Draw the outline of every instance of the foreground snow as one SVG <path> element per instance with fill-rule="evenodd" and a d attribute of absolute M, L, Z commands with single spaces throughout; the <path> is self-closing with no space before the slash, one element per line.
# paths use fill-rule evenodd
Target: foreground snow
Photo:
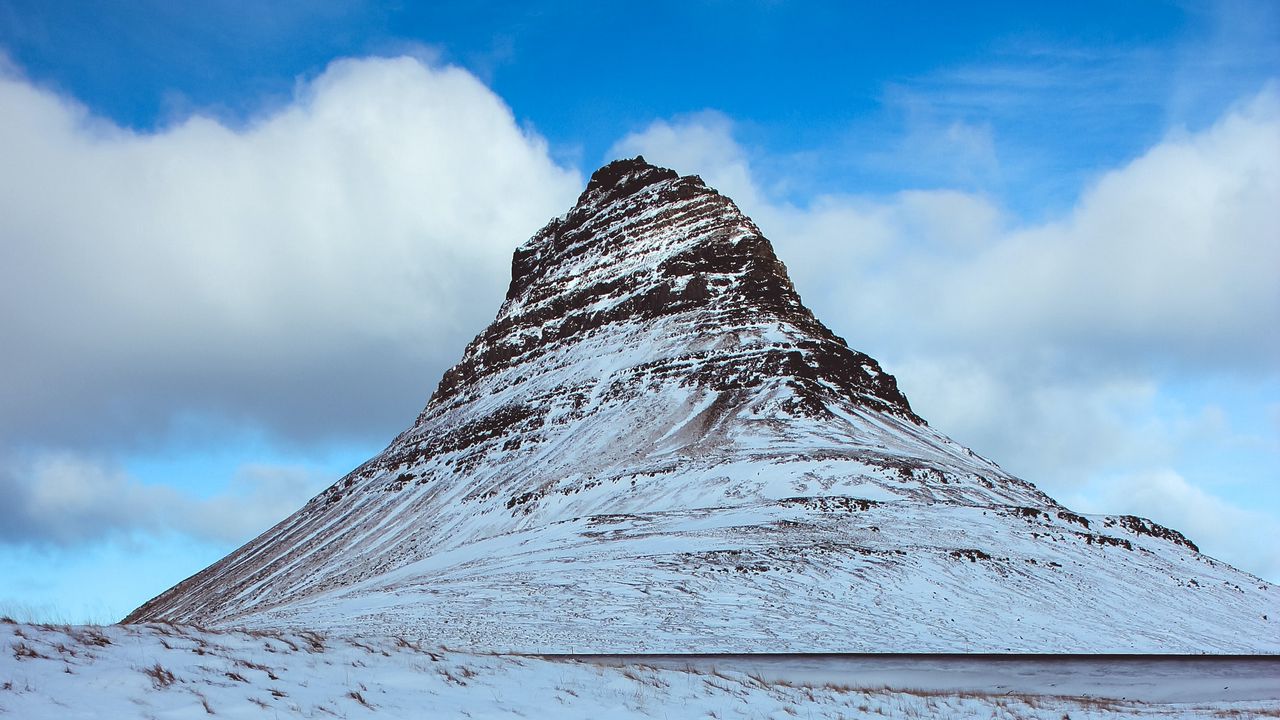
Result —
<path fill-rule="evenodd" d="M 79 627 L 0 624 L 0 713 L 17 718 L 175 718 L 215 716 L 235 718 L 320 717 L 492 717 L 623 718 L 627 717 L 754 718 L 826 717 L 1031 718 L 1280 718 L 1276 688 L 1266 689 L 1266 680 L 1244 679 L 1250 699 L 1211 697 L 1196 702 L 1160 702 L 1026 692 L 991 685 L 987 692 L 933 687 L 918 675 L 910 687 L 857 687 L 804 665 L 813 659 L 798 659 L 796 671 L 784 672 L 785 659 L 773 658 L 765 671 L 747 670 L 748 662 L 698 660 L 690 667 L 676 667 L 668 657 L 661 667 L 615 659 L 598 663 L 515 656 L 462 654 L 396 638 L 361 639 L 328 637 L 306 632 L 213 632 L 168 625 Z M 1151 700 L 1150 670 L 1127 687 L 1113 679 L 1108 689 Z M 966 670 L 971 678 L 981 676 L 981 661 L 972 661 Z M 884 680 L 873 673 L 867 685 Z"/>

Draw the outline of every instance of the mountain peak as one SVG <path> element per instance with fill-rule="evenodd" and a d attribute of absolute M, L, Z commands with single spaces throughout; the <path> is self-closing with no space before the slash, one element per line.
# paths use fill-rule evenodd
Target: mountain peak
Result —
<path fill-rule="evenodd" d="M 444 376 L 428 408 L 458 395 L 459 391 L 518 364 L 537 363 L 537 358 L 575 347 L 588 338 L 597 346 L 609 335 L 622 346 L 637 329 L 670 322 L 684 326 L 670 334 L 683 340 L 662 354 L 653 350 L 635 360 L 659 364 L 678 361 L 704 346 L 723 345 L 731 336 L 739 339 L 735 352 L 710 354 L 703 366 L 703 383 L 714 373 L 719 385 L 749 388 L 783 381 L 795 392 L 793 410 L 822 415 L 833 391 L 857 403 L 922 423 L 889 375 L 870 357 L 852 350 L 805 308 L 783 265 L 758 227 L 730 200 L 704 184 L 701 179 L 651 165 L 641 156 L 611 162 L 596 171 L 575 207 L 565 217 L 552 221 L 513 254 L 511 285 L 496 319 L 465 351 L 462 361 Z M 765 328 L 776 328 L 782 334 L 760 335 Z"/>
<path fill-rule="evenodd" d="M 673 170 L 652 165 L 646 161 L 642 155 L 638 155 L 634 158 L 615 160 L 597 169 L 592 175 L 584 192 L 580 195 L 577 204 L 582 205 L 590 199 L 598 199 L 602 193 L 607 197 L 613 198 L 633 193 L 653 183 L 677 178 L 678 174 Z"/>

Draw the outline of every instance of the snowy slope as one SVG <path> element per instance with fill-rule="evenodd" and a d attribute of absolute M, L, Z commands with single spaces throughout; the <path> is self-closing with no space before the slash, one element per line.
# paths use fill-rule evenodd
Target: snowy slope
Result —
<path fill-rule="evenodd" d="M 733 203 L 702 183 L 637 159 L 612 163 L 597 172 L 574 208 L 516 250 L 509 293 L 497 317 L 445 375 L 417 422 L 382 452 L 250 544 L 138 609 L 126 621 L 162 620 L 222 627 L 358 627 L 435 638 L 450 646 L 498 651 L 639 651 L 1280 652 L 1280 589 L 1204 556 L 1180 534 L 1134 517 L 1081 516 L 928 427 L 874 360 L 849 348 L 804 308 L 769 243 Z"/>
<path fill-rule="evenodd" d="M 529 657 L 464 654 L 396 637 L 348 638 L 311 633 L 214 632 L 169 625 L 90 627 L 36 626 L 0 623 L 0 716 L 25 720 L 217 718 L 690 718 L 933 718 L 944 720 L 991 718 L 1026 720 L 1258 718 L 1280 717 L 1280 690 L 1265 675 L 1276 671 L 1274 663 L 1207 660 L 1185 669 L 1180 662 L 1110 663 L 1107 677 L 1099 679 L 1093 663 L 1083 672 L 1035 661 L 1008 661 L 996 666 L 965 663 L 955 668 L 928 663 L 923 674 L 904 661 L 863 660 L 853 677 L 816 659 L 703 659 L 667 667 L 616 659 L 594 664 Z"/>

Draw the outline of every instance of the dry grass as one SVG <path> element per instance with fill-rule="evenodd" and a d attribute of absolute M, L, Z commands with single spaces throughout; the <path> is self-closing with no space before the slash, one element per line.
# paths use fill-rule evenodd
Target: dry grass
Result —
<path fill-rule="evenodd" d="M 162 666 L 157 662 L 153 666 L 142 669 L 143 674 L 147 675 L 152 681 L 155 688 L 160 689 L 168 688 L 176 682 L 176 677 L 172 672 Z"/>
<path fill-rule="evenodd" d="M 395 640 L 397 647 L 413 650 L 420 653 L 422 650 L 420 643 L 411 641 L 401 636 L 397 635 L 392 637 Z"/>
<path fill-rule="evenodd" d="M 316 653 L 323 653 L 327 648 L 325 644 L 326 637 L 318 632 L 308 630 L 297 632 L 297 636 L 307 643 L 309 652 Z M 297 649 L 295 645 L 294 649 Z"/>
<path fill-rule="evenodd" d="M 69 635 L 78 642 L 84 645 L 100 647 L 105 647 L 112 644 L 110 639 L 98 628 L 91 626 L 87 626 L 77 630 L 69 630 Z"/>
<path fill-rule="evenodd" d="M 272 672 L 270 667 L 266 665 L 243 659 L 237 658 L 234 663 L 238 666 L 260 671 L 270 674 Z"/>
<path fill-rule="evenodd" d="M 445 678 L 446 681 L 461 686 L 466 686 L 467 684 L 465 680 L 456 676 L 447 669 L 445 668 L 441 668 L 437 670 L 441 676 Z"/>
<path fill-rule="evenodd" d="M 14 658 L 20 661 L 26 659 L 48 659 L 47 656 L 40 653 L 32 647 L 23 642 L 18 642 L 12 646 Z"/>
<path fill-rule="evenodd" d="M 207 697 L 202 693 L 194 689 L 189 690 L 200 702 L 202 707 L 208 715 L 214 715 L 216 714 L 209 702 Z"/>

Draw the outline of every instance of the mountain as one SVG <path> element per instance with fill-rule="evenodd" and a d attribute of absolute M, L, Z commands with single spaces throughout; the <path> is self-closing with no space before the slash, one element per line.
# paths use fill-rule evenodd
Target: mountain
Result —
<path fill-rule="evenodd" d="M 552 221 L 513 254 L 511 284 L 497 316 L 446 374 L 415 423 L 384 450 L 250 543 L 134 611 L 124 622 L 160 620 L 217 627 L 304 628 L 412 635 L 459 649 L 539 652 L 1279 652 L 1280 588 L 1203 555 L 1183 535 L 1139 517 L 1080 515 L 934 430 L 913 411 L 891 375 L 831 332 L 805 308 L 766 238 L 732 202 L 700 181 L 634 158 L 601 167 L 569 213 Z"/>

